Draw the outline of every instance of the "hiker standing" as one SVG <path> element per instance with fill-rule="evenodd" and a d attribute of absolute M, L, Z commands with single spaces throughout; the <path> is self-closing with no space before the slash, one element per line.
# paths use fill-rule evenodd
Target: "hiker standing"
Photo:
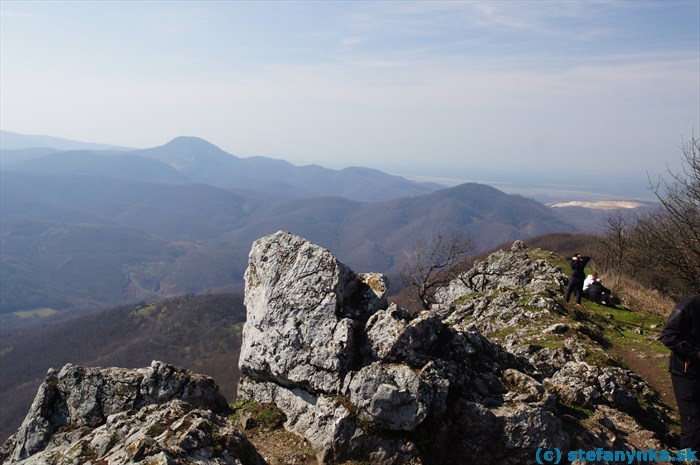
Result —
<path fill-rule="evenodd" d="M 681 424 L 680 448 L 700 451 L 700 293 L 679 302 L 674 308 L 666 324 L 659 337 L 660 341 L 672 351 L 670 358 L 669 369 L 672 379 L 673 388 L 679 411 Z"/>
<path fill-rule="evenodd" d="M 589 256 L 582 256 L 578 253 L 567 259 L 571 267 L 572 271 L 567 288 L 565 296 L 565 300 L 568 304 L 572 292 L 575 293 L 576 301 L 577 305 L 581 303 L 581 299 L 585 275 L 584 269 L 590 258 Z"/>

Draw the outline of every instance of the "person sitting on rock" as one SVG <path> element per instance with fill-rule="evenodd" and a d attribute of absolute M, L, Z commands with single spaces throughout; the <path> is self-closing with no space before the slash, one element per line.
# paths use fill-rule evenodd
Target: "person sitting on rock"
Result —
<path fill-rule="evenodd" d="M 582 292 L 584 297 L 588 297 L 588 289 L 593 281 L 598 280 L 598 273 L 595 271 L 588 275 L 584 281 L 583 288 Z"/>

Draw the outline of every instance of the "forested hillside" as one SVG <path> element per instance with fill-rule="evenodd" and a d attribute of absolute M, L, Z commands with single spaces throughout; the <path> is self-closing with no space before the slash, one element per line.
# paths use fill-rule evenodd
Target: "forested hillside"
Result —
<path fill-rule="evenodd" d="M 91 309 L 185 294 L 239 290 L 250 244 L 257 238 L 283 229 L 297 233 L 331 250 L 356 269 L 396 274 L 413 246 L 437 232 L 466 234 L 477 250 L 486 250 L 505 242 L 552 232 L 577 230 L 567 220 L 538 202 L 474 182 L 440 190 L 357 167 L 340 173 L 314 168 L 297 171 L 290 164 L 287 174 L 311 186 L 326 183 L 329 189 L 313 193 L 281 190 L 283 173 L 274 174 L 278 161 L 237 159 L 203 141 L 185 139 L 143 153 L 85 151 L 59 152 L 13 164 L 0 171 L 0 313 L 37 310 Z M 247 168 L 244 172 L 267 179 L 255 185 L 231 181 L 233 188 L 191 181 L 194 174 L 210 173 L 233 162 Z M 350 190 L 363 190 L 372 201 L 360 201 Z"/>
<path fill-rule="evenodd" d="M 59 368 L 68 363 L 96 366 L 140 367 L 149 365 L 153 359 L 188 368 L 215 378 L 225 396 L 233 398 L 239 374 L 237 366 L 242 326 L 245 319 L 245 308 L 240 293 L 178 297 L 161 301 L 114 308 L 49 326 L 39 325 L 29 328 L 3 331 L 0 344 L 0 443 L 16 429 L 27 411 L 32 399 L 48 368 L 53 367 Z"/>

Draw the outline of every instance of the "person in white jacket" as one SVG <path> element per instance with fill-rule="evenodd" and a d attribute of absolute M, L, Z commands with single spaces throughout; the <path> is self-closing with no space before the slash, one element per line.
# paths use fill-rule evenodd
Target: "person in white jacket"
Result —
<path fill-rule="evenodd" d="M 598 273 L 595 271 L 588 275 L 584 281 L 583 287 L 583 291 L 586 292 L 590 286 L 594 281 L 598 280 Z"/>

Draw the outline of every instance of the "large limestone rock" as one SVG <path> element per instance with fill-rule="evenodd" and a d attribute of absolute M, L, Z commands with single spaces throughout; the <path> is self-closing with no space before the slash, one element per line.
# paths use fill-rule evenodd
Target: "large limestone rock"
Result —
<path fill-rule="evenodd" d="M 334 258 L 331 253 L 287 232 L 279 232 L 254 243 L 249 256 L 249 265 L 245 274 L 247 318 L 243 331 L 243 340 L 239 365 L 243 373 L 259 380 L 271 381 L 290 388 L 301 387 L 313 393 L 330 393 L 339 391 L 344 376 L 356 362 L 355 332 L 360 321 L 375 310 L 386 305 L 387 282 L 381 275 L 373 274 L 358 275 Z"/>
<path fill-rule="evenodd" d="M 247 319 L 240 362 L 243 376 L 239 385 L 239 397 L 276 404 L 286 415 L 285 427 L 306 438 L 315 450 L 320 463 L 333 464 L 352 459 L 380 465 L 436 463 L 460 465 L 472 458 L 484 465 L 532 463 L 539 448 L 565 450 L 586 446 L 634 449 L 669 446 L 659 434 L 639 424 L 639 409 L 655 410 L 657 404 L 641 406 L 639 399 L 650 400 L 650 387 L 627 369 L 591 366 L 584 362 L 591 349 L 580 339 L 594 333 L 571 318 L 554 297 L 561 294 L 567 275 L 518 241 L 511 250 L 495 253 L 438 293 L 438 306 L 415 316 L 386 301 L 387 280 L 379 274 L 357 274 L 338 261 L 328 251 L 288 232 L 279 232 L 255 242 L 250 253 L 246 281 Z M 526 342 L 537 337 L 562 338 L 562 347 L 547 347 Z M 490 341 L 483 333 L 500 337 L 505 346 Z M 579 419 L 571 413 L 584 412 L 590 417 Z M 604 421 L 614 417 L 620 424 Z"/>
<path fill-rule="evenodd" d="M 59 371 L 50 369 L 24 421 L 18 430 L 0 449 L 0 463 L 30 465 L 70 465 L 80 463 L 142 463 L 175 465 L 199 463 L 216 464 L 260 464 L 264 463 L 247 439 L 228 424 L 224 415 L 229 410 L 226 401 L 211 378 L 155 361 L 149 367 L 140 369 L 100 368 L 66 365 Z"/>

